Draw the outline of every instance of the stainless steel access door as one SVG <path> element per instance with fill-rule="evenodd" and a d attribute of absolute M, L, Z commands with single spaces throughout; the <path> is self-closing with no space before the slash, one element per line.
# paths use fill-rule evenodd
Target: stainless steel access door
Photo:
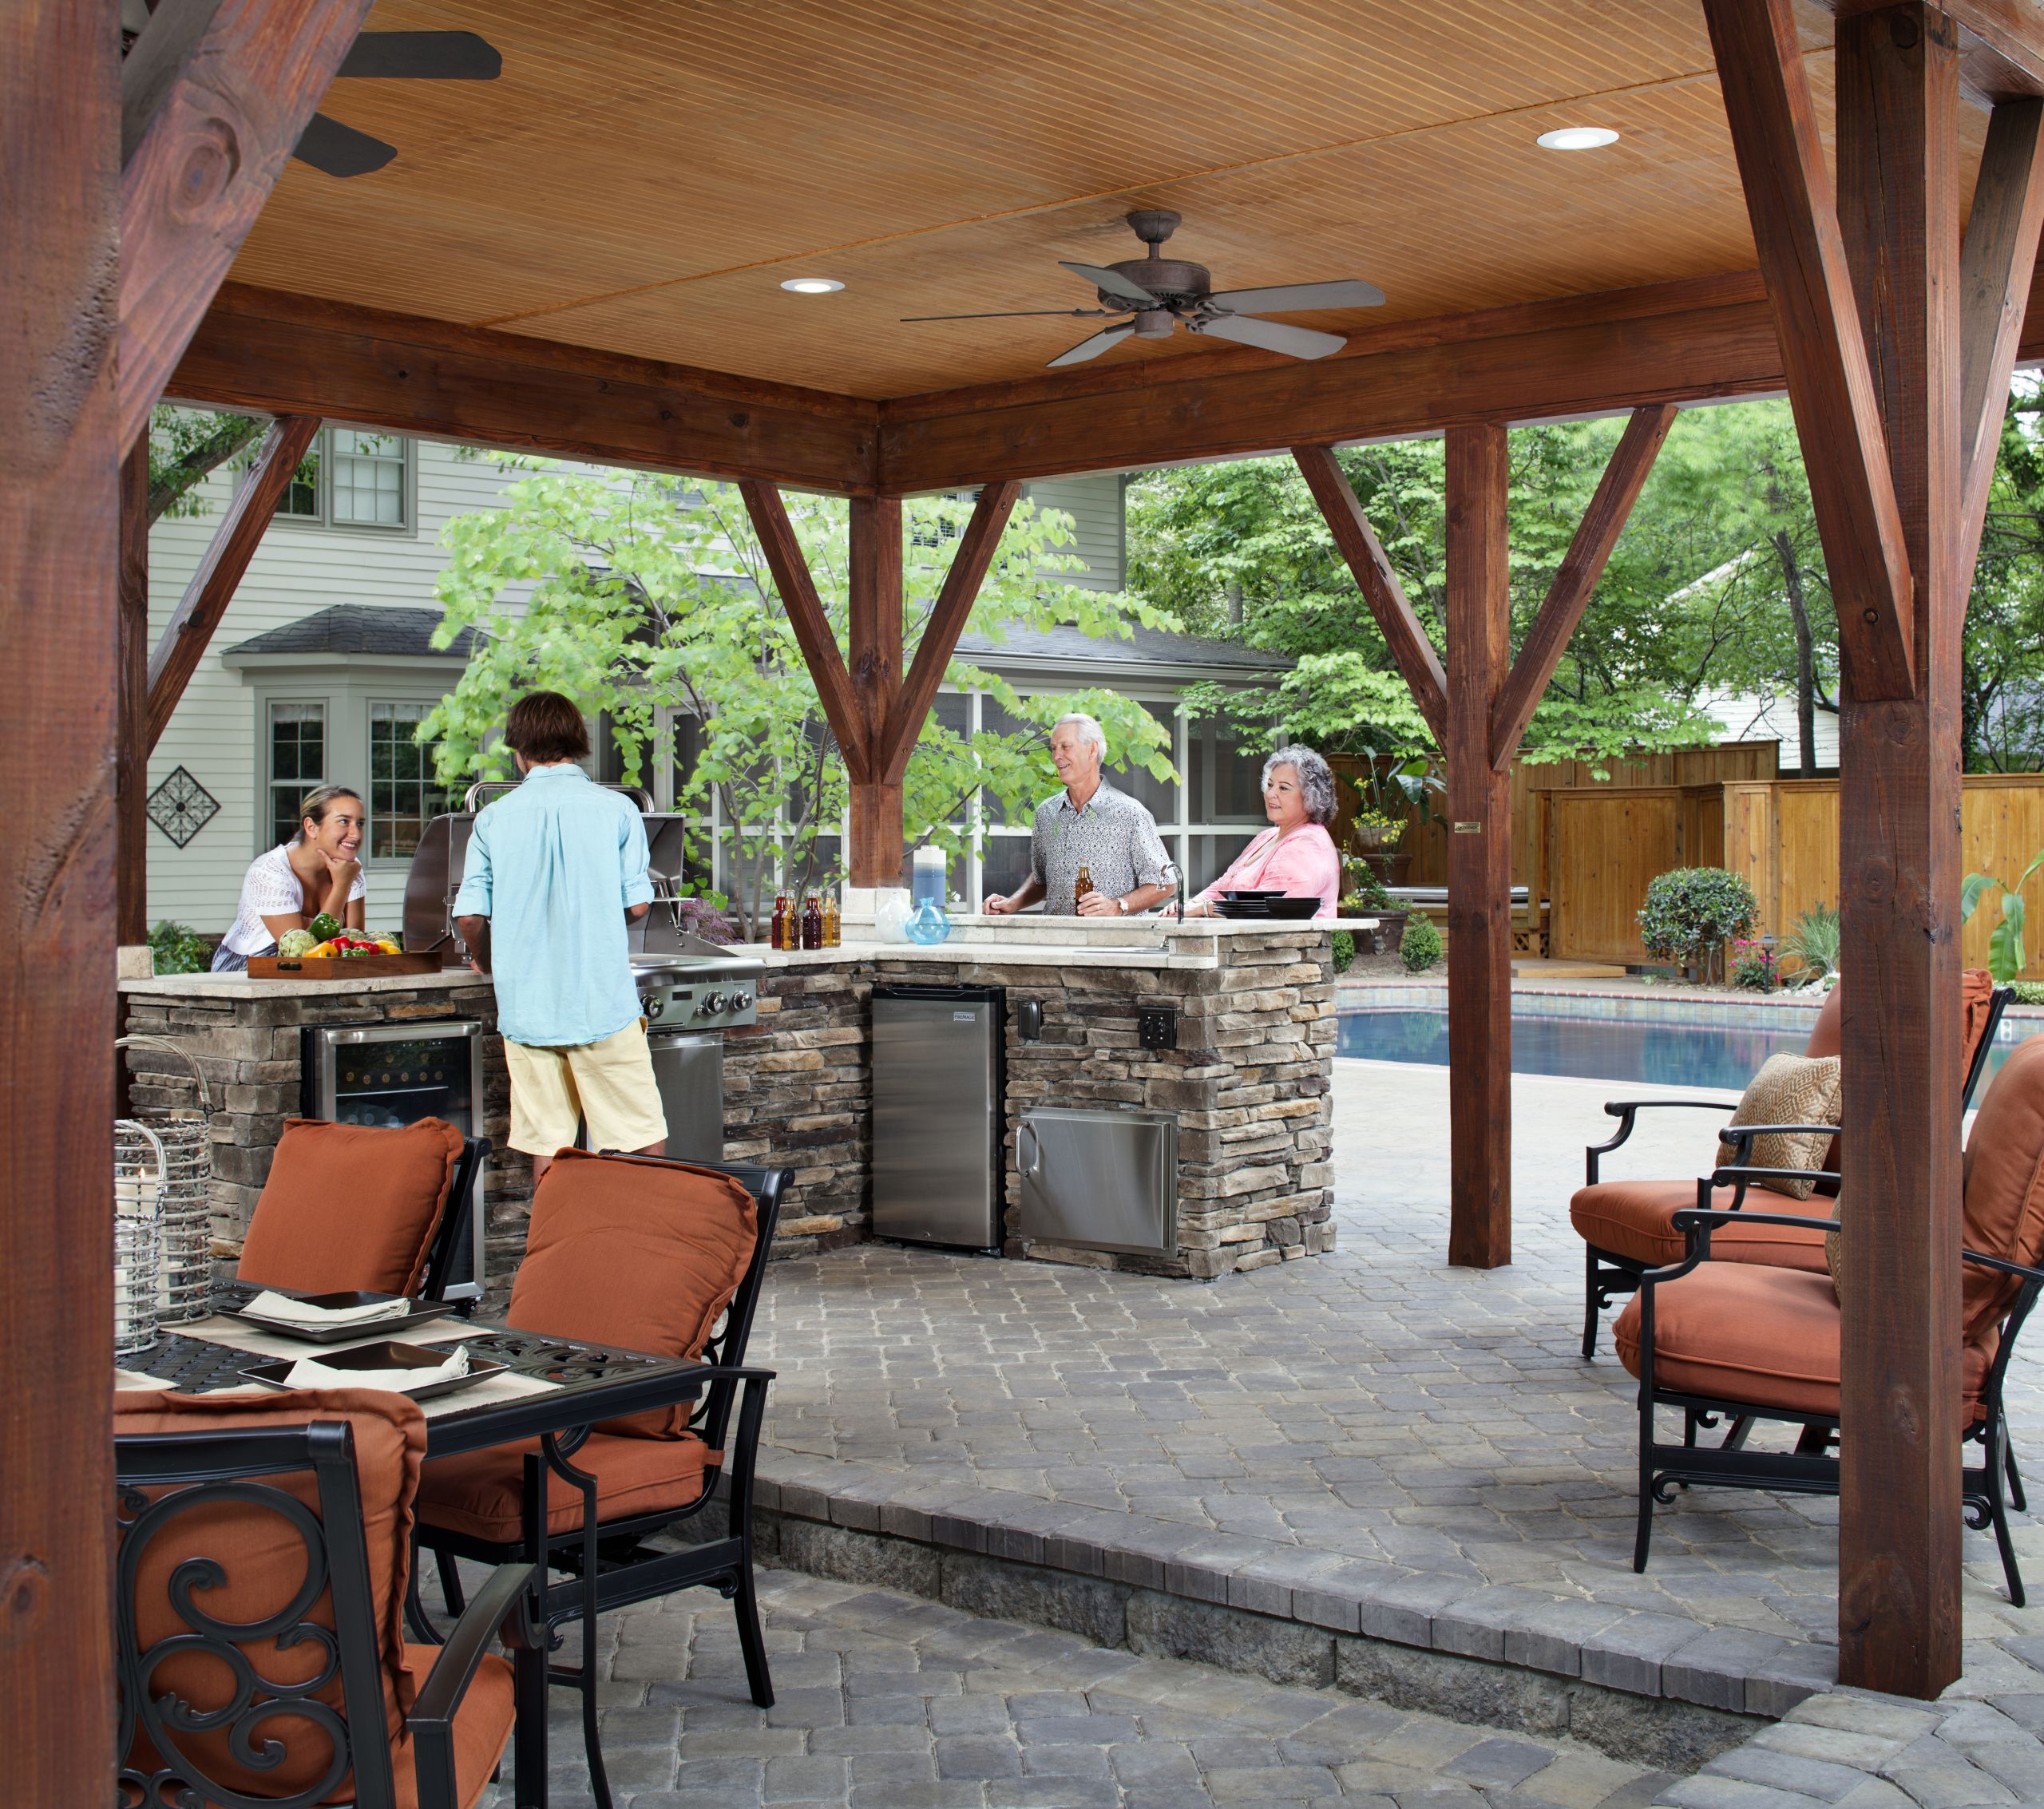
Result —
<path fill-rule="evenodd" d="M 724 1149 L 724 1095 L 723 1039 L 720 1032 L 665 1032 L 656 1030 L 647 1039 L 667 1128 L 666 1154 L 679 1160 L 721 1162 Z"/>
<path fill-rule="evenodd" d="M 1138 1254 L 1172 1254 L 1176 1247 L 1178 1121 L 1175 1114 L 1129 1110 L 1046 1107 L 1026 1113 L 1017 1128 L 1016 1159 L 1021 1182 L 1018 1230 L 1023 1237 L 1084 1248 Z"/>
<path fill-rule="evenodd" d="M 983 1249 L 1000 1242 L 1000 1143 L 1002 1133 L 1000 1043 L 1004 1031 L 1004 1000 L 994 989 L 961 989 L 949 996 L 905 996 L 876 989 L 872 999 L 873 1106 L 871 1164 L 874 1234 L 883 1237 Z"/>

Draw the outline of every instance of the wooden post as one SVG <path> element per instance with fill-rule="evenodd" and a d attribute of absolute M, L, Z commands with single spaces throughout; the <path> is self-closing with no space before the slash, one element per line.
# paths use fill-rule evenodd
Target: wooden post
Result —
<path fill-rule="evenodd" d="M 117 9 L 73 0 L 18 0 L 9 7 L 0 66 L 0 116 L 6 119 L 7 180 L 0 199 L 0 266 L 7 283 L 8 331 L 0 336 L 0 662 L 10 691 L 0 718 L 0 770 L 8 774 L 7 833 L 0 837 L 0 1371 L 9 1394 L 0 1421 L 0 1684 L 8 1800 L 54 1809 L 97 1809 L 110 1800 L 115 1765 L 110 1564 L 113 1487 L 108 1371 L 112 1348 L 111 1162 L 116 640 L 121 459 L 112 339 L 119 306 L 120 120 Z"/>
<path fill-rule="evenodd" d="M 1840 213 L 1914 588 L 1910 695 L 1864 697 L 1856 659 L 1848 662 L 1840 727 L 1844 1115 L 1842 1198 L 1864 1203 L 1848 1242 L 1843 1299 L 1840 1629 L 1841 1681 L 1891 1693 L 1935 1698 L 1961 1668 L 1960 1050 L 1957 908 L 1961 875 L 1959 671 L 1964 603 L 1957 583 L 1962 540 L 1956 31 L 1942 10 L 1915 2 L 1839 20 L 1836 43 Z M 1876 605 L 1844 584 L 1831 560 L 1840 616 Z"/>
<path fill-rule="evenodd" d="M 117 743 L 116 758 L 116 936 L 121 945 L 137 944 L 147 939 L 147 766 L 151 742 L 148 726 L 149 608 L 149 436 L 145 432 L 129 450 L 121 470 L 117 639 Z"/>
<path fill-rule="evenodd" d="M 849 568 L 849 670 L 866 728 L 868 750 L 881 749 L 901 691 L 903 610 L 902 507 L 898 496 L 855 497 L 850 501 Z M 850 789 L 850 884 L 861 887 L 899 885 L 904 854 L 903 798 L 901 778 L 889 776 L 869 753 L 866 774 L 853 776 Z"/>
<path fill-rule="evenodd" d="M 1448 428 L 1446 436 L 1446 759 L 1448 809 L 1448 996 L 1452 1173 L 1449 1262 L 1487 1269 L 1510 1262 L 1510 1010 L 1511 948 L 1509 775 L 1492 766 L 1492 718 L 1510 667 L 1507 509 L 1508 476 L 1505 429 L 1489 425 Z"/>

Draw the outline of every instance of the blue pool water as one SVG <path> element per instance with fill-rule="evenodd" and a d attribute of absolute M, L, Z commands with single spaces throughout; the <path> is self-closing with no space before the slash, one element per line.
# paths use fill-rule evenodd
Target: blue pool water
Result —
<path fill-rule="evenodd" d="M 1514 1072 L 1618 1080 L 1740 1092 L 1769 1055 L 1801 1052 L 1806 1031 L 1631 1023 L 1605 1019 L 1514 1014 L 1512 1019 L 1512 1067 Z M 1337 1054 L 1341 1056 L 1446 1066 L 1448 1058 L 1445 1011 L 1434 1010 L 1357 1010 L 1340 1013 Z M 2037 1027 L 2034 1019 L 2002 1024 L 1991 1060 L 1991 1075 L 2018 1036 Z"/>

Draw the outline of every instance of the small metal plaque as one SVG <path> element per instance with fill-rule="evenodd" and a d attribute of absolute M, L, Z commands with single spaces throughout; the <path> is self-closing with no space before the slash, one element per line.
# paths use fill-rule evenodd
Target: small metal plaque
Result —
<path fill-rule="evenodd" d="M 1458 834 L 1479 834 L 1482 833 L 1482 824 L 1479 821 L 1456 821 L 1452 825 L 1452 833 Z"/>

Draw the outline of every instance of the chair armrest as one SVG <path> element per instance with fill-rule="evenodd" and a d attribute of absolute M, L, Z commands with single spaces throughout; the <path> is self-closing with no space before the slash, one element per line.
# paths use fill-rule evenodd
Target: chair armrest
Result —
<path fill-rule="evenodd" d="M 1836 1178 L 1829 1170 L 1763 1167 L 1733 1163 L 1714 1168 L 1706 1183 L 1711 1189 L 1727 1186 L 1741 1186 L 1758 1181 L 1781 1180 L 1816 1183 L 1828 1178 Z M 1741 1213 L 1750 1222 L 1755 1216 L 1750 1213 Z"/>
<path fill-rule="evenodd" d="M 2044 1268 L 2028 1266 L 2007 1260 L 1992 1257 L 1963 1248 L 1962 1255 L 1963 1259 L 1998 1272 L 2021 1277 L 2044 1286 Z"/>
<path fill-rule="evenodd" d="M 1839 1221 L 1801 1215 L 1755 1212 L 1744 1209 L 1736 1212 L 1684 1209 L 1672 1215 L 1672 1228 L 1686 1233 L 1692 1229 L 1708 1230 L 1720 1223 L 1741 1225 L 1763 1224 L 1829 1231 L 1840 1229 Z M 1754 1171 L 1800 1176 L 1807 1171 Z"/>
<path fill-rule="evenodd" d="M 493 1636 L 502 1629 L 507 1645 L 530 1649 L 538 1637 L 529 1613 L 537 1566 L 513 1562 L 496 1567 L 482 1588 L 476 1593 L 453 1628 L 418 1692 L 407 1726 L 415 1733 L 429 1728 L 451 1728 L 454 1716 Z"/>
<path fill-rule="evenodd" d="M 1603 1108 L 1606 1114 L 1621 1121 L 1614 1135 L 1606 1142 L 1586 1146 L 1586 1186 L 1598 1185 L 1599 1157 L 1620 1146 L 1629 1138 L 1635 1127 L 1635 1117 L 1639 1110 L 1666 1107 L 1709 1110 L 1728 1113 L 1737 1109 L 1737 1101 L 1661 1098 L 1606 1101 Z"/>

